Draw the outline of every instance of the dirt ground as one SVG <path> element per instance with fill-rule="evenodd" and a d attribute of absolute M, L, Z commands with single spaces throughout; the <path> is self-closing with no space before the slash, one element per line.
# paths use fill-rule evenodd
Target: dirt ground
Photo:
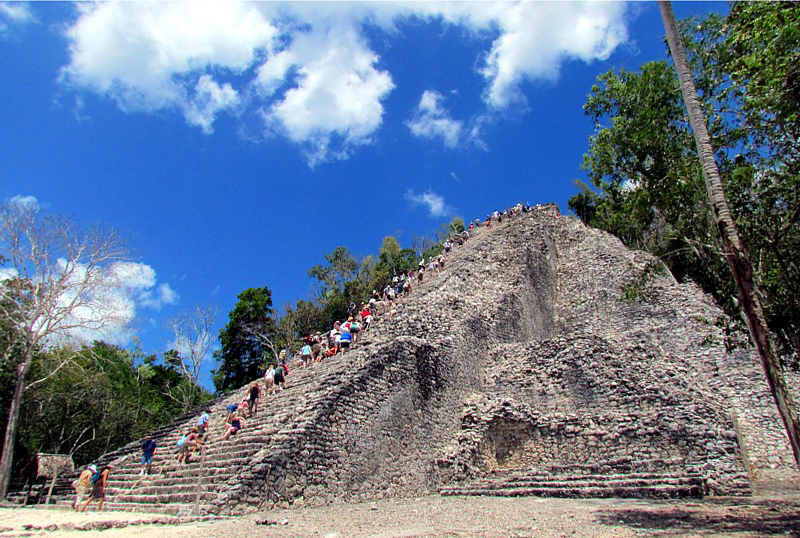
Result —
<path fill-rule="evenodd" d="M 711 537 L 726 536 L 749 537 L 800 537 L 800 495 L 746 498 L 710 498 L 702 500 L 658 501 L 616 499 L 591 499 L 587 500 L 477 497 L 428 497 L 329 507 L 279 510 L 220 520 L 174 524 L 175 518 L 152 514 L 136 514 L 113 512 L 79 514 L 68 510 L 27 508 L 0 508 L 0 537 L 45 536 L 123 538 L 151 537 L 200 538 L 310 537 L 331 538 L 367 537 L 373 538 L 448 537 L 624 537 L 647 536 L 674 537 Z M 93 525 L 107 530 L 86 530 Z"/>

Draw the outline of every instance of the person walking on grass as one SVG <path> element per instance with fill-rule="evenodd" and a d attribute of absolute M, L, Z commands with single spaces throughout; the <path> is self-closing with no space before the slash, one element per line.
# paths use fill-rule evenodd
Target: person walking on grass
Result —
<path fill-rule="evenodd" d="M 109 473 L 113 470 L 113 466 L 110 463 L 99 472 L 94 474 L 91 478 L 92 487 L 92 491 L 90 496 L 79 510 L 82 512 L 86 510 L 90 503 L 94 500 L 98 501 L 97 512 L 102 511 L 105 498 L 105 494 Z"/>
<path fill-rule="evenodd" d="M 78 479 L 73 482 L 72 485 L 76 492 L 76 498 L 72 506 L 74 510 L 79 511 L 84 501 L 84 497 L 89 493 L 91 485 L 91 478 L 97 471 L 95 464 L 91 464 L 80 474 Z"/>

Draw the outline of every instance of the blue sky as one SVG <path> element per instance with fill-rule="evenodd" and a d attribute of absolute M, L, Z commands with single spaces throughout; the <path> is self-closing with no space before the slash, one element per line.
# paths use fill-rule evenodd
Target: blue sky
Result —
<path fill-rule="evenodd" d="M 646 61 L 667 58 L 657 3 L 478 2 L 346 3 L 18 3 L 0 3 L 0 199 L 36 203 L 46 211 L 71 215 L 83 223 L 102 221 L 129 234 L 138 268 L 127 293 L 134 328 L 147 352 L 161 352 L 170 345 L 165 320 L 199 303 L 219 306 L 218 330 L 243 288 L 267 285 L 277 306 L 309 296 L 312 284 L 305 271 L 340 244 L 358 255 L 376 254 L 384 235 L 395 235 L 404 246 L 455 216 L 472 219 L 518 202 L 555 202 L 566 212 L 593 127 L 581 110 L 596 76 L 612 68 L 635 69 Z M 677 17 L 728 10 L 726 3 L 675 3 Z M 131 332 L 115 336 L 125 346 Z"/>

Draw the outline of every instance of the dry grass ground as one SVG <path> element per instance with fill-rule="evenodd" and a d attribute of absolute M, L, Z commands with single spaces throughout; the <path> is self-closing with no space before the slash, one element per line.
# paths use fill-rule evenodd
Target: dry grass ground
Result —
<path fill-rule="evenodd" d="M 367 537 L 374 538 L 415 537 L 623 537 L 646 536 L 675 537 L 779 537 L 800 537 L 800 495 L 747 498 L 711 498 L 703 500 L 657 501 L 610 499 L 571 500 L 567 499 L 468 497 L 428 497 L 329 507 L 279 510 L 222 520 L 174 524 L 175 519 L 157 515 L 114 512 L 80 514 L 65 510 L 25 508 L 0 508 L 0 538 L 27 536 L 57 536 L 119 538 L 155 537 L 196 538 L 314 537 L 329 538 Z M 107 530 L 86 530 L 93 523 Z M 263 525 L 264 519 L 278 524 Z"/>

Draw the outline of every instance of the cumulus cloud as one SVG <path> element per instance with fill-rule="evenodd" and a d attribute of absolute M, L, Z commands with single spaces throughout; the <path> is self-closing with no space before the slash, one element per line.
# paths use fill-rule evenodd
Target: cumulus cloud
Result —
<path fill-rule="evenodd" d="M 623 2 L 564 2 L 255 3 L 231 2 L 118 2 L 79 4 L 79 16 L 67 31 L 71 59 L 62 71 L 62 80 L 78 89 L 92 91 L 111 98 L 125 111 L 179 110 L 188 123 L 210 134 L 218 115 L 229 112 L 239 115 L 258 112 L 266 135 L 285 137 L 303 150 L 310 164 L 349 157 L 355 148 L 371 143 L 383 122 L 386 100 L 396 83 L 372 47 L 364 29 L 371 28 L 386 37 L 403 30 L 396 23 L 408 18 L 437 19 L 466 30 L 462 35 L 479 37 L 492 43 L 478 60 L 478 74 L 487 80 L 483 98 L 489 110 L 501 110 L 525 101 L 521 88 L 525 81 L 556 80 L 564 60 L 590 61 L 606 59 L 627 37 L 624 18 L 626 6 Z M 480 145 L 479 132 L 449 117 L 438 94 L 430 92 L 409 126 L 417 137 L 439 138 L 450 148 L 460 140 L 473 139 Z"/>
<path fill-rule="evenodd" d="M 418 105 L 413 118 L 407 125 L 413 134 L 418 137 L 433 139 L 441 138 L 446 147 L 455 148 L 459 142 L 463 125 L 461 121 L 457 121 L 450 118 L 448 113 L 442 106 L 443 96 L 438 92 L 431 90 L 426 90 L 423 94 Z"/>
<path fill-rule="evenodd" d="M 525 100 L 519 86 L 523 81 L 557 80 L 564 60 L 580 60 L 586 62 L 605 59 L 628 38 L 625 17 L 627 7 L 624 2 L 589 2 L 456 2 L 421 6 L 429 16 L 439 16 L 451 24 L 462 26 L 482 35 L 497 34 L 480 65 L 480 72 L 487 81 L 484 99 L 494 109 L 502 109 Z"/>
<path fill-rule="evenodd" d="M 270 47 L 277 30 L 254 6 L 238 2 L 111 2 L 79 5 L 79 16 L 75 24 L 66 31 L 70 44 L 70 63 L 62 71 L 62 79 L 67 83 L 105 95 L 116 101 L 120 108 L 127 111 L 151 111 L 163 108 L 176 108 L 182 112 L 189 123 L 209 132 L 216 114 L 237 104 L 239 95 L 230 83 L 220 82 L 219 78 L 240 75 Z"/>
<path fill-rule="evenodd" d="M 411 188 L 405 193 L 404 198 L 410 203 L 412 207 L 421 206 L 425 207 L 428 211 L 430 216 L 434 218 L 444 217 L 452 213 L 452 209 L 446 203 L 443 197 L 430 190 L 420 194 L 416 194 Z"/>
<path fill-rule="evenodd" d="M 292 140 L 303 147 L 312 166 L 333 156 L 346 157 L 351 148 L 368 143 L 371 136 L 381 124 L 384 111 L 382 101 L 395 86 L 388 72 L 375 69 L 378 58 L 353 28 L 343 24 L 316 31 L 300 34 L 283 53 L 267 61 L 259 71 L 258 81 L 266 92 L 273 92 L 276 84 L 292 71 L 295 85 L 263 113 L 268 122 Z"/>
<path fill-rule="evenodd" d="M 68 316 L 61 320 L 61 326 L 65 330 L 59 330 L 54 343 L 64 342 L 68 338 L 86 342 L 102 340 L 118 344 L 126 344 L 134 334 L 133 323 L 137 318 L 142 308 L 147 308 L 159 310 L 166 304 L 176 304 L 179 298 L 176 292 L 166 283 L 158 284 L 155 270 L 145 263 L 126 262 L 116 263 L 92 277 L 92 285 L 87 288 L 80 284 L 86 280 L 86 267 L 81 265 L 71 266 L 63 259 L 58 261 L 62 269 L 70 271 L 74 286 L 67 285 L 64 292 L 59 298 L 59 303 L 65 308 L 76 299 L 76 294 L 81 293 L 77 308 L 73 308 Z"/>

